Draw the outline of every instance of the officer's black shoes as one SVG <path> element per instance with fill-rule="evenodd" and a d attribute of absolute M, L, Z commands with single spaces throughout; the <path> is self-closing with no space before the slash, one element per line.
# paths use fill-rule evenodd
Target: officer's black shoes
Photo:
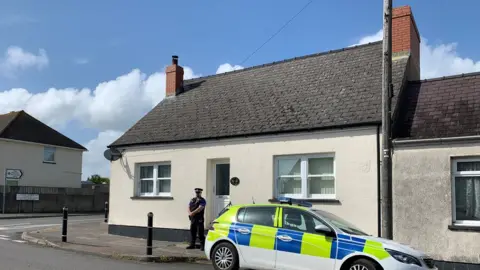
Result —
<path fill-rule="evenodd" d="M 185 248 L 187 249 L 195 249 L 195 246 L 194 245 L 190 245 Z"/>
<path fill-rule="evenodd" d="M 204 251 L 204 247 L 202 245 L 200 248 L 200 251 Z"/>

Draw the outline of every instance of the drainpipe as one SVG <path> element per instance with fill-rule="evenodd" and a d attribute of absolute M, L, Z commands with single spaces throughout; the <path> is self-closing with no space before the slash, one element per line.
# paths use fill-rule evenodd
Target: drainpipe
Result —
<path fill-rule="evenodd" d="M 381 177 L 381 171 L 380 150 L 380 126 L 377 126 L 376 139 L 376 144 L 377 164 L 377 217 L 377 236 L 381 237 L 381 192 L 380 194 L 381 185 L 380 181 Z"/>

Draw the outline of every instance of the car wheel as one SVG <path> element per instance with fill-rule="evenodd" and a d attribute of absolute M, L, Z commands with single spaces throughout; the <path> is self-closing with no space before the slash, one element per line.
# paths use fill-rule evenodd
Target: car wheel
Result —
<path fill-rule="evenodd" d="M 238 254 L 235 247 L 231 244 L 227 242 L 224 242 L 217 245 L 214 249 L 212 255 L 212 259 L 213 267 L 217 270 L 238 270 L 239 268 L 238 258 Z"/>
<path fill-rule="evenodd" d="M 350 270 L 378 270 L 378 269 L 375 264 L 371 261 L 366 259 L 357 259 L 359 260 L 355 260 L 348 268 Z"/>

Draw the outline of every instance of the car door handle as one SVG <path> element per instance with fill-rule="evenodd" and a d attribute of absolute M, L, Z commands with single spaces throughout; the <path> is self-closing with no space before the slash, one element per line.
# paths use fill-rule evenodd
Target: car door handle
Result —
<path fill-rule="evenodd" d="M 276 237 L 278 238 L 278 239 L 285 242 L 289 242 L 293 240 L 290 236 L 286 235 L 281 235 Z"/>
<path fill-rule="evenodd" d="M 241 228 L 237 229 L 238 232 L 242 234 L 249 234 L 250 232 L 250 230 L 244 228 Z"/>

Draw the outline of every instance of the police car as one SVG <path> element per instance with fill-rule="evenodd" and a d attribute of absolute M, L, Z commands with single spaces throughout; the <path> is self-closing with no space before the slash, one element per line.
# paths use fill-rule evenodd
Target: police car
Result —
<path fill-rule="evenodd" d="M 350 223 L 328 212 L 315 209 L 309 203 L 289 198 L 279 198 L 280 204 L 257 204 L 233 205 L 223 210 L 210 226 L 205 244 L 205 254 L 212 263 L 215 269 L 228 270 L 243 268 L 265 269 L 342 270 L 392 270 L 437 269 L 434 265 L 433 260 L 423 253 L 396 242 L 368 235 Z"/>

